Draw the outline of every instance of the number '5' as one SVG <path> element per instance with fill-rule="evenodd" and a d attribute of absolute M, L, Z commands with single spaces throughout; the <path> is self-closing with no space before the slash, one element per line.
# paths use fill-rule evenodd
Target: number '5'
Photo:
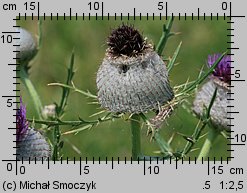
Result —
<path fill-rule="evenodd" d="M 12 107 L 12 99 L 7 99 L 7 107 Z"/>

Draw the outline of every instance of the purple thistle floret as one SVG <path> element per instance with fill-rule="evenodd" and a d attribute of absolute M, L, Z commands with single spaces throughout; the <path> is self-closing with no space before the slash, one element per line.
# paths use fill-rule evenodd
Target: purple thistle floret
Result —
<path fill-rule="evenodd" d="M 28 121 L 26 119 L 26 108 L 23 104 L 22 102 L 22 98 L 20 98 L 20 107 L 18 111 L 17 109 L 17 115 L 16 120 L 17 118 L 17 123 L 16 138 L 17 142 L 20 142 L 25 135 L 26 135 L 28 128 Z"/>
<path fill-rule="evenodd" d="M 213 76 L 224 82 L 228 84 L 230 84 L 231 80 L 231 57 L 229 55 L 225 55 L 218 64 L 216 68 L 215 68 L 213 72 Z M 223 54 L 213 54 L 208 56 L 208 66 L 211 67 L 217 60 Z"/>

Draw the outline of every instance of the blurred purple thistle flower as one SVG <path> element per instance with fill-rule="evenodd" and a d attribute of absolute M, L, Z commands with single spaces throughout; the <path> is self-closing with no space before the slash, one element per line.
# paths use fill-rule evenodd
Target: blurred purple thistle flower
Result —
<path fill-rule="evenodd" d="M 229 55 L 225 55 L 214 70 L 213 75 L 215 77 L 224 82 L 228 84 L 230 84 L 231 78 L 231 57 Z M 208 56 L 208 66 L 211 67 L 217 60 L 222 54 L 213 54 Z"/>
<path fill-rule="evenodd" d="M 225 130 L 230 130 L 230 120 L 226 119 L 230 104 L 229 96 L 230 88 L 229 86 L 231 82 L 231 58 L 229 55 L 225 55 L 218 64 L 216 68 L 215 68 L 211 77 L 199 90 L 197 90 L 195 99 L 193 103 L 193 110 L 199 118 L 203 118 L 205 115 L 205 111 L 211 102 L 215 89 L 217 89 L 217 93 L 212 106 L 210 113 L 211 126 L 220 131 Z M 209 68 L 219 59 L 222 54 L 213 54 L 208 56 L 208 61 L 207 61 Z"/>
<path fill-rule="evenodd" d="M 19 143 L 26 134 L 28 129 L 28 121 L 26 119 L 26 108 L 23 104 L 22 102 L 22 98 L 20 98 L 20 107 L 18 111 L 17 109 L 17 124 L 16 137 L 17 143 L 18 141 Z"/>
<path fill-rule="evenodd" d="M 29 160 L 33 161 L 34 160 L 40 161 L 41 160 L 47 160 L 51 155 L 50 146 L 43 135 L 39 132 L 37 131 L 33 128 L 29 128 L 29 124 L 27 120 L 26 119 L 26 108 L 23 104 L 22 102 L 22 98 L 20 98 L 20 106 L 18 111 L 17 112 L 17 123 L 16 127 L 17 127 L 16 133 L 16 137 L 18 149 L 16 151 L 17 159 L 20 160 L 25 160 L 23 161 Z"/>

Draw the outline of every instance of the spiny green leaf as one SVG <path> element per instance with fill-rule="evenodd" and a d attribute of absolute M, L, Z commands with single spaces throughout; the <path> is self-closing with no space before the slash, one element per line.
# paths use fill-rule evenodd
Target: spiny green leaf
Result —
<path fill-rule="evenodd" d="M 65 107 L 66 107 L 70 91 L 70 89 L 65 87 L 62 87 L 63 91 L 62 90 L 62 95 L 59 107 L 58 108 L 58 115 L 59 117 L 63 115 Z M 73 50 L 71 55 L 70 62 L 67 72 L 66 86 L 67 84 L 68 86 L 71 82 L 73 78 L 74 74 L 74 52 Z"/>
<path fill-rule="evenodd" d="M 224 52 L 217 60 L 209 69 L 206 73 L 193 82 L 192 83 L 191 85 L 186 88 L 183 92 L 184 93 L 188 93 L 193 90 L 200 84 L 212 73 L 219 63 L 224 56 L 225 56 L 226 52 Z"/>
<path fill-rule="evenodd" d="M 47 85 L 52 86 L 58 86 L 68 88 L 75 91 L 76 92 L 77 92 L 85 96 L 92 98 L 97 99 L 97 96 L 92 94 L 88 91 L 86 92 L 79 89 L 73 86 L 65 85 L 67 84 L 57 83 L 51 83 Z"/>
<path fill-rule="evenodd" d="M 170 61 L 167 67 L 168 73 L 169 73 L 171 69 L 172 69 L 174 65 L 179 52 L 182 44 L 182 42 L 180 42 L 180 43 L 176 49 L 171 60 Z"/>
<path fill-rule="evenodd" d="M 154 135 L 154 138 L 157 143 L 159 146 L 161 150 L 164 154 L 168 154 L 170 155 L 174 154 L 172 153 L 173 151 L 169 144 L 162 138 L 158 132 L 157 131 Z"/>
<path fill-rule="evenodd" d="M 206 115 L 207 119 L 210 118 L 210 112 L 212 107 L 217 95 L 217 87 L 216 87 L 212 97 L 209 105 L 207 109 L 207 115 L 206 113 L 207 117 Z"/>
<path fill-rule="evenodd" d="M 77 129 L 72 130 L 62 133 L 62 135 L 73 134 L 74 132 L 75 135 L 82 131 L 89 129 L 90 129 L 94 126 L 91 124 L 87 124 L 89 125 L 86 125 Z"/>
<path fill-rule="evenodd" d="M 90 121 L 86 121 L 83 119 L 79 117 L 78 118 L 82 124 L 85 123 L 90 123 Z"/>

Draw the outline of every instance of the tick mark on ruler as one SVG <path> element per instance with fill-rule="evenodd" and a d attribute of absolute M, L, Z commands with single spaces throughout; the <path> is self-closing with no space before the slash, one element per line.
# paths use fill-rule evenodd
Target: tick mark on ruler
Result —
<path fill-rule="evenodd" d="M 79 164 L 80 170 L 80 175 L 82 175 L 82 171 L 81 160 L 81 156 L 80 158 Z"/>
<path fill-rule="evenodd" d="M 241 79 L 233 79 L 230 81 L 235 81 L 235 82 L 239 81 L 242 82 L 246 80 Z"/>
<path fill-rule="evenodd" d="M 17 98 L 21 97 L 17 95 L 15 96 L 10 95 L 6 96 L 1 96 L 5 98 L 5 97 L 8 98 Z"/>
<path fill-rule="evenodd" d="M 16 33 L 14 34 L 19 33 L 21 32 L 19 32 L 7 31 L 9 32 L 2 32 L 3 34 L 8 33 Z"/>
<path fill-rule="evenodd" d="M 178 160 L 176 156 L 175 163 L 175 168 L 178 169 Z"/>
<path fill-rule="evenodd" d="M 226 145 L 235 146 L 245 146 L 245 144 L 238 143 L 240 144 L 234 143 L 229 143 Z"/>
<path fill-rule="evenodd" d="M 20 64 L 15 63 L 11 63 L 7 65 L 14 66 L 19 66 Z"/>
<path fill-rule="evenodd" d="M 69 11 L 70 9 L 69 13 L 70 11 L 70 21 L 72 17 L 72 9 L 70 7 Z"/>
<path fill-rule="evenodd" d="M 112 169 L 114 169 L 114 165 L 113 156 L 112 158 L 112 162 L 111 160 L 112 165 Z"/>
<path fill-rule="evenodd" d="M 230 114 L 238 114 L 239 112 L 228 111 L 227 113 Z"/>

